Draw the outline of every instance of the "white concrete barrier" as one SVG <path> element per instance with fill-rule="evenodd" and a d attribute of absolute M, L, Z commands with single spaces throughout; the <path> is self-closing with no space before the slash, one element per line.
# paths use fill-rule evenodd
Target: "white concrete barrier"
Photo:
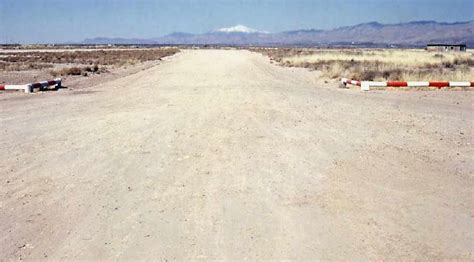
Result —
<path fill-rule="evenodd" d="M 60 78 L 52 80 L 39 82 L 37 83 L 33 83 L 22 85 L 0 85 L 0 90 L 24 90 L 25 93 L 32 93 L 36 87 L 37 89 L 43 90 L 48 87 L 51 86 L 55 85 L 57 87 L 61 87 L 62 81 Z"/>
<path fill-rule="evenodd" d="M 26 84 L 27 85 L 0 85 L 0 90 L 23 90 L 27 93 L 29 93 L 29 89 L 30 91 L 31 89 L 30 85 Z"/>

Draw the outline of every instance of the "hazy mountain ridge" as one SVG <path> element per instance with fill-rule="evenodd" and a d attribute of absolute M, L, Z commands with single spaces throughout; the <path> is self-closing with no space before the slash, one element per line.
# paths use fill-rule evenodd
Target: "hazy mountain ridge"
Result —
<path fill-rule="evenodd" d="M 416 21 L 407 23 L 393 24 L 383 24 L 376 22 L 365 23 L 352 26 L 342 27 L 330 30 L 298 30 L 275 33 L 263 32 L 240 25 L 233 27 L 215 30 L 208 33 L 200 34 L 183 33 L 179 32 L 155 38 L 146 39 L 107 38 L 103 37 L 83 40 L 82 44 L 194 44 L 248 45 L 330 45 L 352 44 L 359 45 L 389 45 L 412 46 L 422 46 L 428 43 L 435 43 L 466 44 L 470 47 L 474 46 L 474 21 L 447 23 L 431 21 Z"/>

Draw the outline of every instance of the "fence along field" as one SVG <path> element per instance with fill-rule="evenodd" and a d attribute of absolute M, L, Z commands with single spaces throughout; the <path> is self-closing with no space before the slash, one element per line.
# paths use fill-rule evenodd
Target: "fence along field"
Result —
<path fill-rule="evenodd" d="M 441 81 L 470 81 L 474 80 L 474 53 L 470 52 L 454 53 L 445 52 L 439 53 L 422 50 L 384 49 L 283 49 L 253 49 L 268 56 L 274 61 L 284 66 L 295 67 L 303 67 L 321 71 L 323 77 L 333 79 L 339 79 L 343 77 L 365 81 L 430 81 L 434 80 Z"/>

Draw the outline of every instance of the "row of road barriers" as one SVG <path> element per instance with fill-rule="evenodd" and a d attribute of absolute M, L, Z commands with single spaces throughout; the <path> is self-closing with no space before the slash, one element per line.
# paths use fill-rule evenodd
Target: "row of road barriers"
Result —
<path fill-rule="evenodd" d="M 369 91 L 371 87 L 434 87 L 438 88 L 449 87 L 474 87 L 474 81 L 461 81 L 463 82 L 457 81 L 446 82 L 438 81 L 410 81 L 406 82 L 400 81 L 387 81 L 383 82 L 371 81 L 366 81 L 352 80 L 345 78 L 341 78 L 341 84 L 345 86 L 349 85 L 360 86 L 362 91 Z"/>

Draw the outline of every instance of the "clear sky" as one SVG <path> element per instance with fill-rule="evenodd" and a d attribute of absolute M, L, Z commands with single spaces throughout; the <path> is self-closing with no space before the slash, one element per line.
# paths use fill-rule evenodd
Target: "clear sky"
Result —
<path fill-rule="evenodd" d="M 36 43 L 78 41 L 88 38 L 99 37 L 150 38 L 176 32 L 203 33 L 220 28 L 242 24 L 259 30 L 273 32 L 300 29 L 327 29 L 373 21 L 384 23 L 396 23 L 419 20 L 432 20 L 447 22 L 474 20 L 474 0 L 0 0 L 0 43 Z"/>

